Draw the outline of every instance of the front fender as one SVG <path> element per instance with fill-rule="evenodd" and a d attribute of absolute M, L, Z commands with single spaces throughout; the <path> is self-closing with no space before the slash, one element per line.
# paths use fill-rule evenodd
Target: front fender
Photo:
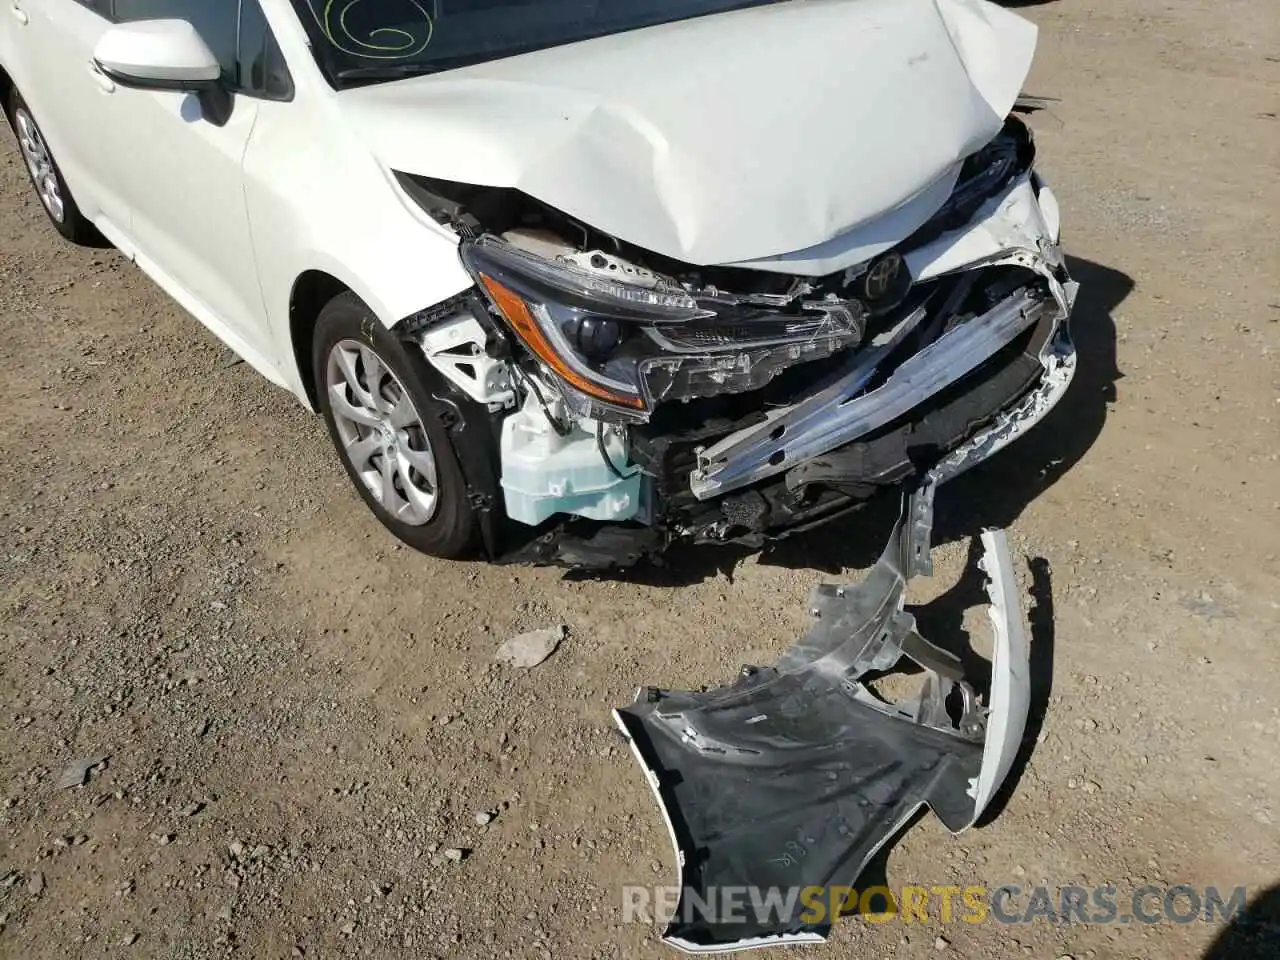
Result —
<path fill-rule="evenodd" d="M 390 175 L 330 111 L 318 104 L 315 109 L 295 109 L 300 105 L 264 102 L 244 159 L 246 200 L 265 309 L 285 374 L 298 394 L 305 395 L 296 369 L 290 377 L 293 353 L 290 319 L 291 298 L 297 279 L 309 270 L 319 270 L 337 279 L 361 298 L 388 329 L 409 315 L 463 292 L 474 284 L 457 256 L 458 237 L 407 201 Z"/>

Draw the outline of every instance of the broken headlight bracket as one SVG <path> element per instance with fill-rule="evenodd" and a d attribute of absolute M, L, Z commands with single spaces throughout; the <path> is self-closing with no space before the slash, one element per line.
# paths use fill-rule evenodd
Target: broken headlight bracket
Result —
<path fill-rule="evenodd" d="M 994 643 L 991 686 L 983 707 L 964 678 L 959 658 L 922 638 L 904 607 L 906 583 L 916 573 L 927 572 L 934 489 L 981 456 L 948 458 L 908 498 L 881 557 L 861 584 L 819 585 L 810 601 L 815 623 L 773 667 L 745 667 L 732 685 L 699 693 L 643 688 L 634 703 L 614 714 L 661 807 L 677 855 L 681 896 L 663 939 L 686 952 L 724 952 L 758 946 L 821 941 L 830 931 L 830 921 L 807 922 L 804 903 L 787 891 L 853 886 L 868 861 L 925 805 L 956 834 L 976 822 L 1005 778 L 1019 748 L 1029 709 L 1029 654 L 1012 562 L 1003 531 L 987 530 L 981 536 Z M 904 656 L 924 670 L 922 683 L 911 701 L 890 704 L 868 685 L 872 675 L 892 669 Z M 718 889 L 756 890 L 766 907 L 717 916 Z M 997 425 L 965 446 L 975 452 L 1006 441 L 1008 425 Z"/>

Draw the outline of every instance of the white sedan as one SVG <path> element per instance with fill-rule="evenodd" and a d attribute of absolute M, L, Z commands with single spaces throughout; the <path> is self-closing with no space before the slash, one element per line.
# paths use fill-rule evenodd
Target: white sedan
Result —
<path fill-rule="evenodd" d="M 529 0 L 0 0 L 0 96 L 40 201 L 56 229 L 72 242 L 105 237 L 260 373 L 321 413 L 356 491 L 396 537 L 427 553 L 603 566 L 631 563 L 676 541 L 757 543 L 816 525 L 944 464 L 948 476 L 994 452 L 1044 416 L 1066 389 L 1076 360 L 1066 328 L 1075 291 L 1060 251 L 1058 203 L 1034 170 L 1034 140 L 1013 111 L 1033 55 L 1035 27 L 984 0 L 645 0 L 608 4 Z"/>

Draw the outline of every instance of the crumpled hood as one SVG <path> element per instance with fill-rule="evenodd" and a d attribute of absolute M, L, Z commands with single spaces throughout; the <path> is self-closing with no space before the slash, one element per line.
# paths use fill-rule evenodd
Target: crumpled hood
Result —
<path fill-rule="evenodd" d="M 405 172 L 478 185 L 513 187 L 595 227 L 651 251 L 694 264 L 736 263 L 786 255 L 801 273 L 863 258 L 902 240 L 942 204 L 958 173 L 959 162 L 997 134 L 1030 69 L 1037 31 L 1033 24 L 984 0 L 793 0 L 613 35 L 420 78 L 350 90 L 339 97 L 347 118 L 386 166 Z"/>

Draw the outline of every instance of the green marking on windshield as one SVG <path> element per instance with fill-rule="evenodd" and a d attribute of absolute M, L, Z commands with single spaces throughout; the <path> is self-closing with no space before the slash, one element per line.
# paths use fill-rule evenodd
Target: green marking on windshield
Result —
<path fill-rule="evenodd" d="M 323 0 L 323 9 L 317 9 L 318 0 L 308 0 L 307 6 L 326 39 L 337 49 L 350 55 L 370 59 L 394 61 L 411 59 L 421 53 L 431 42 L 434 29 L 433 17 L 417 0 L 400 0 L 413 9 L 417 15 L 410 14 L 411 20 L 419 20 L 426 31 L 425 37 L 418 39 L 410 32 L 400 27 L 387 25 L 373 28 L 363 37 L 356 35 L 347 25 L 348 12 L 364 0 Z"/>

